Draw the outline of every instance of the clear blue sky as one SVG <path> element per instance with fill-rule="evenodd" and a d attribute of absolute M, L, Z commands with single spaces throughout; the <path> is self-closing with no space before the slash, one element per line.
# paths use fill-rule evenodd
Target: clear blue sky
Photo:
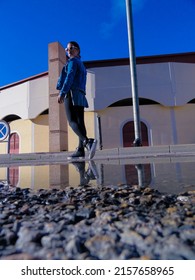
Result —
<path fill-rule="evenodd" d="M 83 61 L 118 58 L 124 58 L 128 57 L 128 44 L 125 0 L 26 0 L 0 0 L 0 86 L 21 80 L 48 70 L 48 43 L 59 41 L 62 45 L 66 46 L 67 42 L 71 40 L 79 41 Z M 133 6 L 133 14 L 135 45 L 136 56 L 145 56 L 152 55 L 191 52 L 195 52 L 195 0 L 132 0 Z"/>

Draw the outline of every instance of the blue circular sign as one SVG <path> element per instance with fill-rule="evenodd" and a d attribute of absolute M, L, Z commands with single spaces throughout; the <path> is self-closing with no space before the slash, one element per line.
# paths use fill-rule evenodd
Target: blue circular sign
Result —
<path fill-rule="evenodd" d="M 8 136 L 10 132 L 10 128 L 8 123 L 2 120 L 0 120 L 0 141 L 1 141 L 5 140 Z"/>

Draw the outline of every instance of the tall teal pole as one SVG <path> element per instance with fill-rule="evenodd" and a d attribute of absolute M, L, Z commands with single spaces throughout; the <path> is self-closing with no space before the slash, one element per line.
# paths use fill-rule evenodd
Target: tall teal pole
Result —
<path fill-rule="evenodd" d="M 141 131 L 140 118 L 139 107 L 138 88 L 137 83 L 136 62 L 135 50 L 134 43 L 133 24 L 132 5 L 132 1 L 130 0 L 126 0 L 126 8 L 127 20 L 128 38 L 129 50 L 130 68 L 131 82 L 132 94 L 133 108 L 134 124 L 135 138 L 134 142 L 134 146 L 142 146 Z"/>

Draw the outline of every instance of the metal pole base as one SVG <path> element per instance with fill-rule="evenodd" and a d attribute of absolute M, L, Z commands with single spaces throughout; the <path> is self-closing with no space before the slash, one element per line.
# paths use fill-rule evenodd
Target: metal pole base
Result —
<path fill-rule="evenodd" d="M 134 148 L 135 147 L 139 147 L 143 145 L 142 144 L 140 138 L 136 138 L 133 143 Z"/>

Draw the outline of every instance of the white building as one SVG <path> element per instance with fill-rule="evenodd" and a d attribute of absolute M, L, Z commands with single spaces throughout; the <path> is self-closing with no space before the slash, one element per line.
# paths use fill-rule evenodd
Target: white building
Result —
<path fill-rule="evenodd" d="M 178 54 L 144 57 L 137 58 L 137 75 L 143 145 L 159 145 L 188 144 L 195 143 L 195 126 L 192 125 L 195 118 L 195 53 Z M 64 47 L 57 43 L 50 43 L 49 48 L 49 71 L 0 88 L 0 119 L 9 122 L 11 130 L 11 152 L 22 153 L 74 150 L 77 144 L 77 139 L 67 124 L 63 106 L 57 103 L 58 92 L 55 88 L 58 76 L 65 61 Z M 95 61 L 85 62 L 88 71 L 87 82 L 87 97 L 90 105 L 85 114 L 88 137 L 96 137 L 99 141 L 99 149 L 131 146 L 134 139 L 132 98 L 130 80 L 129 59 L 115 59 L 113 60 Z M 6 153 L 6 144 L 0 143 L 0 154 Z"/>

